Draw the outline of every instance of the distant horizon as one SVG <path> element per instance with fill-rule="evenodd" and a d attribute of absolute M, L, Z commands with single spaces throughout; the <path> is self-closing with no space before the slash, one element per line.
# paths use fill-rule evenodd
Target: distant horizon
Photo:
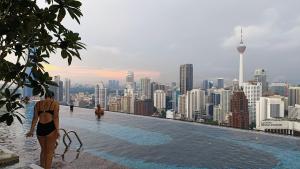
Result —
<path fill-rule="evenodd" d="M 255 68 L 262 68 L 266 70 L 269 82 L 278 81 L 287 81 L 291 83 L 300 83 L 298 74 L 300 59 L 300 13 L 300 1 L 285 1 L 275 0 L 271 2 L 266 0 L 241 1 L 237 0 L 228 1 L 206 0 L 202 1 L 192 0 L 139 1 L 127 0 L 111 0 L 107 1 L 88 1 L 82 3 L 83 16 L 79 25 L 67 18 L 64 24 L 80 33 L 83 41 L 88 49 L 81 52 L 82 62 L 74 58 L 71 66 L 67 66 L 67 61 L 55 56 L 50 57 L 51 66 L 45 67 L 53 76 L 58 75 L 71 78 L 74 82 L 95 84 L 99 81 L 106 81 L 110 79 L 124 80 L 128 70 L 136 73 L 136 78 L 147 77 L 160 82 L 165 83 L 174 81 L 178 82 L 180 64 L 190 63 L 194 64 L 194 74 L 195 84 L 201 83 L 202 79 L 213 80 L 218 77 L 222 77 L 228 81 L 238 77 L 239 55 L 236 48 L 240 41 L 240 28 L 243 27 L 243 40 L 247 48 L 245 53 L 244 64 L 245 80 L 252 79 Z M 61 54 L 58 51 L 57 56 Z"/>

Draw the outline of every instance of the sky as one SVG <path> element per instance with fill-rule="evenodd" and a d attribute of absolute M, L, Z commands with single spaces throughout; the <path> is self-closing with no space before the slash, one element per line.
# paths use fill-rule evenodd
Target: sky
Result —
<path fill-rule="evenodd" d="M 219 77 L 223 77 L 228 82 L 238 77 L 239 63 L 239 55 L 236 48 L 240 40 L 240 28 L 243 28 L 244 43 L 247 47 L 244 58 L 245 80 L 252 80 L 255 68 L 264 68 L 267 72 L 269 82 L 286 81 L 294 83 L 300 83 L 300 0 L 253 0 L 249 1 L 235 0 L 84 0 L 82 8 L 83 16 L 80 25 L 70 19 L 63 22 L 67 27 L 79 32 L 88 50 L 81 52 L 82 57 L 81 61 L 75 59 L 71 66 L 67 66 L 67 60 L 63 60 L 58 53 L 49 60 L 51 64 L 46 66 L 47 70 L 53 75 L 59 74 L 63 78 L 69 77 L 74 83 L 94 84 L 111 79 L 124 81 L 127 71 L 134 71 L 136 80 L 142 77 L 149 77 L 154 81 L 164 83 L 179 82 L 179 65 L 192 62 L 194 69 L 194 85 L 200 85 L 204 79 L 214 80 Z"/>

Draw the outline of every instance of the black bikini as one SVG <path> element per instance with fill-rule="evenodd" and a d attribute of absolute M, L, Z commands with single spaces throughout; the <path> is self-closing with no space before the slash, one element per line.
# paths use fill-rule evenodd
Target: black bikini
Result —
<path fill-rule="evenodd" d="M 42 123 L 38 122 L 37 129 L 37 135 L 40 136 L 46 136 L 48 135 L 56 129 L 53 118 L 52 120 L 52 121 L 48 123 Z M 53 100 L 50 105 L 48 110 L 47 111 L 43 110 L 45 111 L 38 111 L 38 116 L 42 113 L 49 113 L 53 116 L 52 117 L 54 116 L 54 110 L 50 110 L 51 106 L 53 102 Z"/>

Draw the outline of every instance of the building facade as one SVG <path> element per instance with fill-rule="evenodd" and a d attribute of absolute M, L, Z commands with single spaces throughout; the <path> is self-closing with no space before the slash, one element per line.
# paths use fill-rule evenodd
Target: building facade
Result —
<path fill-rule="evenodd" d="M 162 90 L 156 90 L 154 93 L 154 98 L 153 103 L 154 101 L 154 107 L 156 107 L 159 112 L 163 111 L 164 110 L 165 112 L 166 106 L 166 93 Z"/>
<path fill-rule="evenodd" d="M 187 91 L 186 98 L 186 107 L 185 105 L 186 110 L 185 113 L 186 113 L 185 117 L 190 120 L 192 120 L 196 118 L 194 117 L 199 117 L 200 115 L 205 113 L 205 91 L 200 89 L 193 89 L 189 91 Z"/>
<path fill-rule="evenodd" d="M 140 82 L 141 88 L 141 99 L 151 99 L 151 86 L 150 79 L 146 77 L 145 78 L 141 78 Z"/>
<path fill-rule="evenodd" d="M 185 65 L 180 65 L 180 90 L 181 94 L 186 94 L 186 92 L 193 89 L 193 65 L 191 64 L 183 64 Z"/>
<path fill-rule="evenodd" d="M 282 118 L 284 117 L 284 97 L 280 96 L 271 96 L 267 97 L 260 97 L 260 101 L 256 101 L 256 127 L 259 128 L 261 127 L 262 120 L 263 121 L 267 119 Z"/>
<path fill-rule="evenodd" d="M 247 82 L 242 84 L 242 87 L 244 92 L 246 96 L 248 101 L 249 115 L 249 124 L 250 124 L 254 125 L 256 121 L 256 101 L 258 101 L 262 95 L 262 86 L 260 82 L 253 81 L 251 82 Z"/>
<path fill-rule="evenodd" d="M 153 101 L 151 99 L 148 99 L 144 100 L 136 100 L 135 103 L 134 114 L 136 115 L 151 116 L 152 116 L 154 108 Z"/>
<path fill-rule="evenodd" d="M 267 76 L 266 71 L 264 69 L 258 68 L 260 69 L 256 69 L 254 73 L 254 78 L 256 81 L 261 83 L 262 87 L 262 92 L 263 94 L 267 92 L 268 91 L 268 87 Z"/>
<path fill-rule="evenodd" d="M 288 98 L 288 105 L 291 106 L 295 106 L 296 104 L 300 104 L 300 87 L 289 87 Z"/>
<path fill-rule="evenodd" d="M 249 129 L 249 120 L 248 105 L 248 101 L 243 91 L 234 91 L 231 100 L 231 114 L 232 114 L 230 118 L 230 126 L 236 128 Z"/>
<path fill-rule="evenodd" d="M 64 102 L 68 105 L 70 105 L 71 104 L 70 99 L 70 94 L 71 80 L 67 78 L 65 79 L 64 90 Z"/>

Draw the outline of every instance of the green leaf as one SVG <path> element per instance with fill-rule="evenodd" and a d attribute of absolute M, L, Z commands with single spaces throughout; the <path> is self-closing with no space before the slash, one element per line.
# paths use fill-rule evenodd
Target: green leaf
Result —
<path fill-rule="evenodd" d="M 39 87 L 34 87 L 32 93 L 33 93 L 33 97 L 34 96 L 38 95 L 41 91 Z"/>
<path fill-rule="evenodd" d="M 11 115 L 9 115 L 6 120 L 6 124 L 9 126 L 12 124 L 13 120 L 13 116 Z"/>
<path fill-rule="evenodd" d="M 64 58 L 64 59 L 68 57 L 68 52 L 66 50 L 62 50 L 61 53 L 62 58 Z"/>
<path fill-rule="evenodd" d="M 23 124 L 22 119 L 17 115 L 14 116 L 17 117 L 18 121 L 22 124 Z"/>
<path fill-rule="evenodd" d="M 6 97 L 10 97 L 10 92 L 8 88 L 6 88 L 5 91 L 5 95 Z"/>
<path fill-rule="evenodd" d="M 66 12 L 64 8 L 61 8 L 59 11 L 57 19 L 58 22 L 61 22 L 65 16 Z"/>
<path fill-rule="evenodd" d="M 72 57 L 70 55 L 68 58 L 68 65 L 71 65 L 72 59 Z"/>
<path fill-rule="evenodd" d="M 8 119 L 9 113 L 5 113 L 7 114 L 3 114 L 0 118 L 0 123 L 4 122 L 5 120 L 6 122 L 7 117 Z"/>

